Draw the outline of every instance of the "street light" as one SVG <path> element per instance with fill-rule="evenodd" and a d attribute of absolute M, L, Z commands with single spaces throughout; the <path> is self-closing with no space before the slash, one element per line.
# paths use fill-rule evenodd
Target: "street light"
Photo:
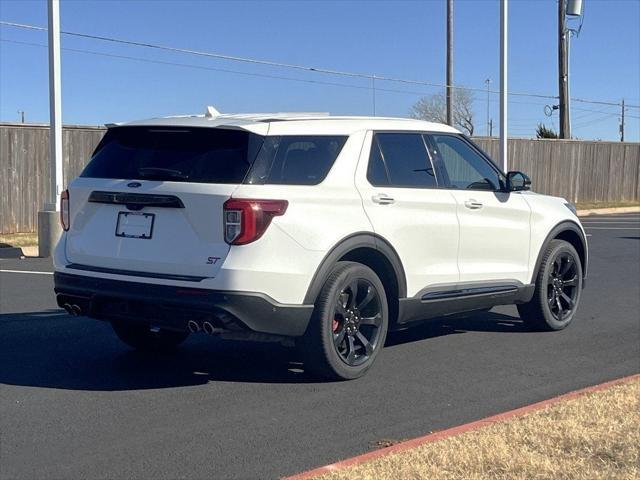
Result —
<path fill-rule="evenodd" d="M 566 15 L 571 16 L 578 17 L 582 16 L 583 6 L 583 0 L 568 0 L 566 11 Z"/>

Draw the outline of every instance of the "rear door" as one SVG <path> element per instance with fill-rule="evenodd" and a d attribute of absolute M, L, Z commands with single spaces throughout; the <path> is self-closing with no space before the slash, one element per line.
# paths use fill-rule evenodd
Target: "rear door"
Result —
<path fill-rule="evenodd" d="M 222 216 L 223 204 L 243 180 L 263 142 L 263 137 L 241 130 L 207 128 L 115 127 L 108 131 L 81 176 L 72 182 L 69 188 L 71 215 L 71 228 L 67 234 L 66 253 L 68 260 L 79 268 L 100 269 L 172 276 L 215 277 L 230 248 L 224 241 Z"/>
<path fill-rule="evenodd" d="M 456 212 L 456 203 L 449 191 L 438 188 L 438 177 L 427 151 L 423 135 L 417 132 L 369 132 L 365 145 L 369 145 L 370 149 L 364 149 L 358 168 L 356 183 L 362 198 L 365 211 L 371 221 L 374 231 L 390 242 L 400 257 L 407 277 L 407 293 L 410 298 L 426 287 L 435 284 L 455 284 L 459 277 L 457 261 L 459 227 Z"/>
<path fill-rule="evenodd" d="M 461 283 L 485 281 L 517 280 L 523 283 L 528 283 L 530 278 L 528 268 L 530 237 L 530 208 L 520 192 L 504 192 L 502 188 L 503 175 L 479 150 L 462 136 L 454 134 L 433 134 L 427 137 L 432 155 L 443 173 L 443 180 L 457 203 L 457 211 L 460 224 L 460 240 L 458 262 Z"/>

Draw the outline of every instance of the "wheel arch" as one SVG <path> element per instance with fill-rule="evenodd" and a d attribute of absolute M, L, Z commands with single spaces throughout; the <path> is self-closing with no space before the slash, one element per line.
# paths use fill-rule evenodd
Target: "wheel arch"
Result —
<path fill-rule="evenodd" d="M 360 263 L 369 267 L 376 273 L 384 285 L 389 305 L 390 321 L 394 322 L 397 318 L 400 298 L 406 297 L 407 290 L 405 273 L 401 260 L 394 248 L 383 238 L 371 232 L 362 232 L 353 234 L 339 241 L 326 255 L 316 270 L 304 300 L 304 304 L 314 304 L 318 295 L 335 264 L 340 261 L 352 261 Z"/>
<path fill-rule="evenodd" d="M 544 254 L 552 240 L 560 239 L 568 242 L 575 248 L 580 258 L 582 265 L 583 275 L 583 279 L 586 279 L 588 262 L 588 250 L 586 238 L 580 226 L 575 222 L 567 220 L 558 224 L 552 229 L 545 239 L 539 251 L 535 265 L 531 282 L 534 283 L 538 273 Z"/>

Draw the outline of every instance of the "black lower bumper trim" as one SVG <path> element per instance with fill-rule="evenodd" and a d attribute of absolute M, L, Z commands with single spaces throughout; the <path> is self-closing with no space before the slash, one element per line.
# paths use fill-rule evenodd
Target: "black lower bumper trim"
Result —
<path fill-rule="evenodd" d="M 72 263 L 66 266 L 66 268 L 70 269 L 119 275 L 137 276 L 137 277 L 161 279 L 182 281 L 197 282 L 205 280 L 208 277 L 171 274 L 163 274 L 157 273 L 126 270 L 100 267 Z"/>
<path fill-rule="evenodd" d="M 232 331 L 243 330 L 281 336 L 301 336 L 305 331 L 313 310 L 313 305 L 298 305 L 280 304 L 266 295 L 257 293 L 233 292 L 140 283 L 56 272 L 54 276 L 54 288 L 59 306 L 78 305 L 83 315 L 103 320 L 134 321 L 152 323 L 157 326 L 186 332 L 189 320 L 200 322 L 209 321 L 219 328 Z"/>

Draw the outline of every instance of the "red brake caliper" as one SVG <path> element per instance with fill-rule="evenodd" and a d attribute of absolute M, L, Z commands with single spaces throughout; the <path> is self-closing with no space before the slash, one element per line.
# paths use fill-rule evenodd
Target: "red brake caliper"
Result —
<path fill-rule="evenodd" d="M 332 322 L 332 330 L 335 334 L 339 328 L 339 320 L 336 318 L 334 318 Z"/>

